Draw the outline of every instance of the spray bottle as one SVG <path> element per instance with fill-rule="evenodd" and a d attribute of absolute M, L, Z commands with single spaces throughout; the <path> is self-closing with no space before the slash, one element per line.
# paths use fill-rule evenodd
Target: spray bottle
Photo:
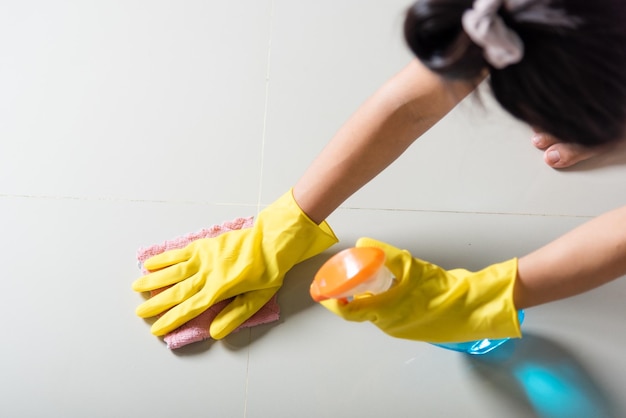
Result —
<path fill-rule="evenodd" d="M 377 247 L 356 247 L 344 250 L 331 257 L 318 271 L 310 288 L 310 293 L 313 299 L 317 302 L 328 299 L 339 299 L 346 303 L 358 298 L 366 297 L 385 292 L 396 283 L 396 279 L 389 269 L 385 266 L 385 252 Z M 503 339 L 485 339 L 467 342 L 451 343 L 437 343 L 433 345 L 452 350 L 475 355 L 484 354 L 507 342 L 509 338 Z M 521 324 L 524 318 L 524 311 L 518 311 L 518 318 Z"/>

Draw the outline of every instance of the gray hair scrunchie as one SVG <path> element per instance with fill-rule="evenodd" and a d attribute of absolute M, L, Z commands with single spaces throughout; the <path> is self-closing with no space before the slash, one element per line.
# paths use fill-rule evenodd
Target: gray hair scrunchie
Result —
<path fill-rule="evenodd" d="M 520 62 L 524 53 L 524 46 L 522 41 L 518 35 L 514 31 L 507 27 L 502 18 L 498 15 L 498 11 L 504 0 L 475 0 L 472 9 L 466 10 L 462 17 L 462 25 L 465 31 L 471 40 L 479 46 L 483 48 L 485 60 L 497 69 L 501 69 L 513 64 Z"/>

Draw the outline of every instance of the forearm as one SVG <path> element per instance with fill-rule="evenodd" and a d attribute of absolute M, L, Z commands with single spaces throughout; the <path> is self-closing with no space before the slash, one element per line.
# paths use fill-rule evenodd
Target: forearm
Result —
<path fill-rule="evenodd" d="M 514 295 L 515 306 L 520 309 L 572 296 L 592 289 L 626 274 L 626 206 L 607 213 L 584 224 L 545 246 L 519 260 L 518 273 Z"/>
<path fill-rule="evenodd" d="M 394 161 L 419 137 L 443 117 L 464 97 L 472 90 L 465 85 L 447 84 L 416 61 L 414 61 L 383 85 L 371 98 L 367 100 L 337 133 L 321 153 L 314 161 L 294 187 L 294 196 L 298 204 L 309 217 L 319 223 L 329 215 L 350 196 L 376 176 Z"/>

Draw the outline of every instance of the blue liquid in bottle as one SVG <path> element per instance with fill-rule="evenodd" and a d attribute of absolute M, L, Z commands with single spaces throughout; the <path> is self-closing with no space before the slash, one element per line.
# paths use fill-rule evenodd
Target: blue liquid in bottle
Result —
<path fill-rule="evenodd" d="M 434 343 L 433 345 L 450 350 L 461 352 L 473 355 L 481 355 L 489 352 L 497 348 L 511 339 L 509 338 L 502 339 L 485 339 L 473 341 L 457 343 Z M 520 325 L 523 323 L 524 317 L 524 313 L 521 309 L 518 313 L 518 318 Z"/>

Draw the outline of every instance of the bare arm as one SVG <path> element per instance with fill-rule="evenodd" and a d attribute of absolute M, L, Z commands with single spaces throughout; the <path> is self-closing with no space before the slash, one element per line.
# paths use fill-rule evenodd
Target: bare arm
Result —
<path fill-rule="evenodd" d="M 383 85 L 371 98 L 367 100 L 336 134 L 294 187 L 294 196 L 298 204 L 309 217 L 319 223 L 329 215 L 350 196 L 381 172 L 394 161 L 420 136 L 442 118 L 472 90 L 465 84 L 446 84 L 437 76 L 424 67 L 417 61 L 412 61 L 409 65 Z"/>
<path fill-rule="evenodd" d="M 519 260 L 518 273 L 514 294 L 515 306 L 520 309 L 572 296 L 592 289 L 626 274 L 626 206 L 602 215 L 586 223 Z"/>

